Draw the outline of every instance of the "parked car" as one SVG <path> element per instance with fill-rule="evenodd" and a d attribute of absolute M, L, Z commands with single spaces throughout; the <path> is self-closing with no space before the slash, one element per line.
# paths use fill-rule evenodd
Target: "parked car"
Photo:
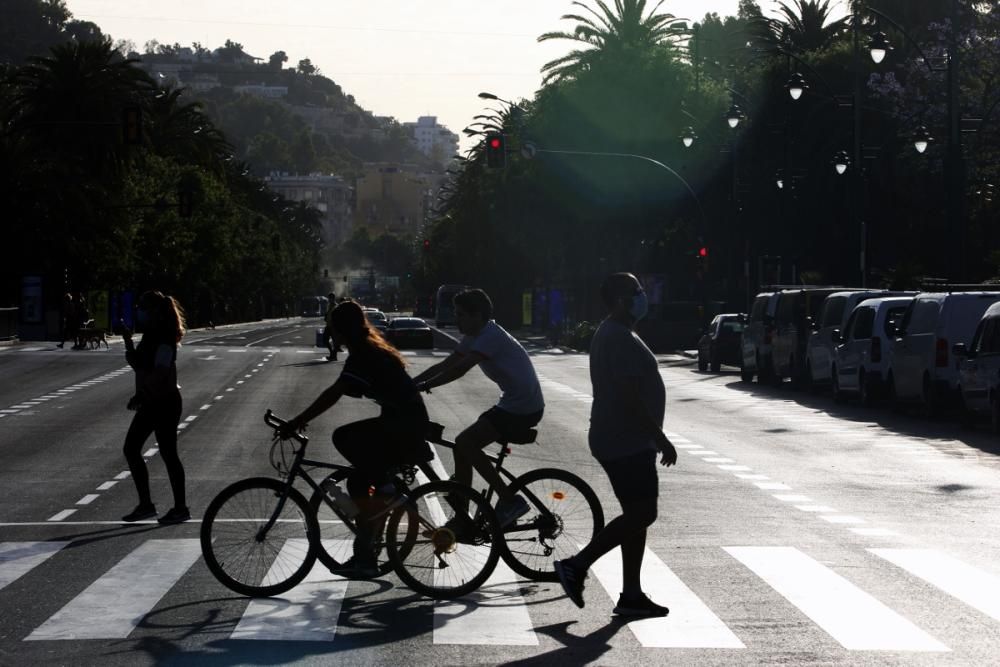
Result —
<path fill-rule="evenodd" d="M 745 327 L 741 335 L 741 379 L 748 383 L 757 373 L 759 381 L 769 381 L 771 376 L 771 348 L 775 309 L 778 299 L 778 292 L 769 291 L 759 293 L 753 301 Z"/>
<path fill-rule="evenodd" d="M 745 316 L 741 314 L 730 314 L 717 314 L 712 320 L 707 329 L 698 342 L 698 367 L 700 371 L 705 371 L 710 367 L 713 372 L 719 372 L 721 364 L 740 367 L 741 363 L 740 339 L 744 328 Z"/>
<path fill-rule="evenodd" d="M 433 348 L 433 332 L 429 325 L 422 319 L 410 317 L 398 317 L 390 321 L 386 331 L 386 337 L 388 341 L 398 348 L 408 347 Z"/>
<path fill-rule="evenodd" d="M 849 395 L 857 396 L 864 405 L 871 405 L 878 398 L 884 395 L 888 376 L 888 366 L 889 344 L 896 328 L 914 297 L 883 297 L 863 300 L 853 309 L 843 330 L 835 329 L 831 331 L 831 339 L 837 342 L 834 358 L 831 368 L 834 399 L 841 402 Z"/>
<path fill-rule="evenodd" d="M 980 321 L 970 344 L 957 343 L 953 345 L 953 352 L 959 359 L 959 383 L 964 408 L 970 417 L 985 414 L 990 416 L 994 433 L 1000 434 L 1000 303 L 994 303 L 986 311 Z"/>
<path fill-rule="evenodd" d="M 369 323 L 384 334 L 389 323 L 389 320 L 385 313 L 380 310 L 373 308 L 364 308 L 363 311 Z"/>
<path fill-rule="evenodd" d="M 898 296 L 915 296 L 917 292 L 892 292 L 884 290 L 846 290 L 832 293 L 825 299 L 818 322 L 814 322 L 814 331 L 807 342 L 806 355 L 806 373 L 809 383 L 813 386 L 832 384 L 832 369 L 834 362 L 836 344 L 831 335 L 835 329 L 846 332 L 846 322 L 857 305 L 867 299 Z"/>
<path fill-rule="evenodd" d="M 920 293 L 916 296 L 904 315 L 891 346 L 889 392 L 894 400 L 902 402 L 919 402 L 927 411 L 932 411 L 958 396 L 958 363 L 952 352 L 952 346 L 957 343 L 969 345 L 982 316 L 993 303 L 1000 302 L 1000 292 L 973 292 Z"/>
<path fill-rule="evenodd" d="M 778 381 L 789 376 L 795 386 L 804 386 L 808 380 L 806 358 L 807 344 L 815 326 L 820 320 L 820 312 L 825 299 L 844 288 L 822 287 L 802 287 L 804 288 L 782 290 L 779 294 L 774 319 L 774 330 L 771 350 L 772 378 Z"/>

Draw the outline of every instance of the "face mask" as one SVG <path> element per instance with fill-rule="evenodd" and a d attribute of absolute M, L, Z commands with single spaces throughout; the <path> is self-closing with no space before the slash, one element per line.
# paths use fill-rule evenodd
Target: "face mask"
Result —
<path fill-rule="evenodd" d="M 630 316 L 637 322 L 646 316 L 648 312 L 648 299 L 645 291 L 641 291 L 632 297 L 632 302 L 629 311 Z"/>

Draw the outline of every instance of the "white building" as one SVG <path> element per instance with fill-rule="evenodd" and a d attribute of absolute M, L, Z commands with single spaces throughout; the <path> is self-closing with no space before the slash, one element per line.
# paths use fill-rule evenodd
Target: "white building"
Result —
<path fill-rule="evenodd" d="M 350 237 L 352 229 L 354 189 L 340 177 L 332 174 L 323 174 L 293 175 L 285 173 L 273 173 L 264 179 L 269 189 L 292 201 L 304 202 L 322 213 L 321 221 L 323 238 L 328 246 L 340 245 Z"/>
<path fill-rule="evenodd" d="M 402 124 L 412 131 L 415 144 L 420 151 L 442 165 L 448 164 L 458 151 L 459 145 L 459 138 L 457 134 L 450 131 L 447 127 L 438 124 L 436 116 L 421 116 L 416 123 L 410 122 Z"/>
<path fill-rule="evenodd" d="M 246 94 L 258 97 L 273 99 L 280 99 L 288 96 L 288 86 L 273 86 L 262 83 L 260 84 L 246 84 L 233 86 L 233 91 L 239 94 Z"/>

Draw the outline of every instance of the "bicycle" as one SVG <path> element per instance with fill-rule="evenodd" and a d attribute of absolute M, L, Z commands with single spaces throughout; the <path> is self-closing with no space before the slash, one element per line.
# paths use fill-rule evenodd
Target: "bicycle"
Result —
<path fill-rule="evenodd" d="M 267 410 L 264 421 L 276 431 L 269 459 L 281 478 L 257 477 L 237 481 L 221 491 L 206 509 L 200 536 L 203 554 L 209 570 L 222 584 L 242 595 L 265 597 L 277 595 L 294 587 L 306 577 L 318 557 L 334 571 L 344 564 L 329 558 L 329 553 L 350 544 L 358 532 L 358 523 L 328 493 L 354 470 L 351 466 L 329 463 L 305 458 L 309 438 L 299 432 L 280 437 L 286 422 Z M 465 595 L 479 588 L 493 572 L 499 560 L 499 528 L 494 511 L 478 492 L 453 482 L 439 480 L 411 488 L 416 462 L 400 464 L 392 474 L 393 493 L 376 516 L 379 520 L 375 543 L 381 575 L 393 569 L 402 581 L 416 592 L 434 599 L 448 599 Z M 453 506 L 468 506 L 473 517 L 469 534 L 458 535 L 445 524 L 457 514 Z M 328 528 L 336 526 L 343 537 L 329 540 L 321 536 L 317 508 L 327 508 L 336 519 L 324 520 Z M 293 485 L 303 479 L 313 490 L 312 503 Z M 318 483 L 304 467 L 333 470 Z"/>
<path fill-rule="evenodd" d="M 494 462 L 496 471 L 509 482 L 511 493 L 522 494 L 531 508 L 527 514 L 509 526 L 500 529 L 499 554 L 515 573 L 536 581 L 559 581 L 553 569 L 553 561 L 574 555 L 581 545 L 587 544 L 604 526 L 603 510 L 597 495 L 585 481 L 568 471 L 552 468 L 535 469 L 517 477 L 502 466 L 505 460 L 512 452 L 510 445 L 536 442 L 537 430 L 530 429 L 514 438 L 498 441 L 499 453 L 486 456 Z M 324 538 L 317 554 L 321 562 L 332 570 L 336 569 L 350 553 L 349 546 L 341 542 L 332 544 L 334 551 L 323 547 L 332 541 Z M 456 444 L 443 438 L 443 425 L 431 422 L 426 438 L 430 443 L 454 450 Z M 431 483 L 440 483 L 442 479 L 427 460 L 415 465 Z M 323 494 L 317 491 L 309 503 L 319 514 L 323 514 Z M 490 488 L 479 494 L 492 507 L 494 490 Z M 337 531 L 337 524 L 321 524 L 320 530 Z M 389 562 L 379 562 L 380 571 L 389 569 Z"/>

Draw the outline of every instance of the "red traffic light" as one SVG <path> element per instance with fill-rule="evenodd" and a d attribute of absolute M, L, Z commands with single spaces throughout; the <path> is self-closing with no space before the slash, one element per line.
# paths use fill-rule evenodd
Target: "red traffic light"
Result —
<path fill-rule="evenodd" d="M 488 168 L 503 168 L 506 164 L 506 158 L 505 137 L 500 133 L 493 132 L 486 135 L 485 140 L 486 163 Z"/>
<path fill-rule="evenodd" d="M 490 147 L 495 150 L 500 148 L 502 143 L 500 139 L 497 137 L 493 137 L 490 141 Z"/>
<path fill-rule="evenodd" d="M 703 258 L 707 257 L 708 253 L 707 247 L 700 247 L 698 251 L 698 256 L 702 258 Z"/>
<path fill-rule="evenodd" d="M 426 238 L 423 242 L 423 247 L 424 251 L 428 251 L 430 248 L 430 240 Z"/>

